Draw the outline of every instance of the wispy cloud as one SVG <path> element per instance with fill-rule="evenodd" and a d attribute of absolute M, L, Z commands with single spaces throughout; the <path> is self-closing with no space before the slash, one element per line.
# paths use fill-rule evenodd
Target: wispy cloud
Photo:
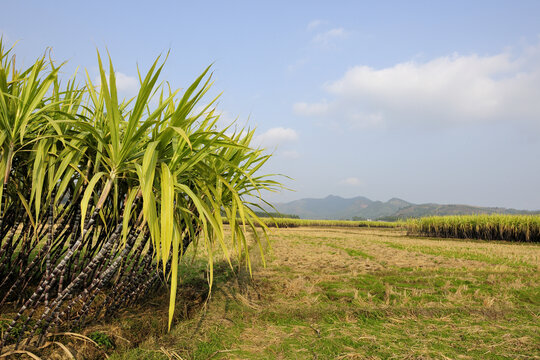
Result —
<path fill-rule="evenodd" d="M 311 31 L 327 23 L 327 21 L 318 19 L 315 19 L 308 23 L 307 28 L 308 31 Z"/>
<path fill-rule="evenodd" d="M 320 102 L 312 103 L 300 102 L 293 104 L 293 110 L 296 114 L 304 116 L 321 116 L 326 114 L 329 110 L 329 105 L 325 99 Z"/>
<path fill-rule="evenodd" d="M 357 187 L 362 186 L 364 185 L 363 181 L 356 177 L 349 177 L 340 181 L 339 184 L 340 185 L 352 186 Z"/>
<path fill-rule="evenodd" d="M 272 128 L 263 133 L 259 135 L 255 135 L 254 139 L 254 143 L 266 148 L 276 147 L 281 144 L 294 141 L 298 139 L 298 134 L 294 129 L 290 128 L 276 127 L 277 128 Z"/>
<path fill-rule="evenodd" d="M 349 34 L 344 28 L 340 27 L 341 28 L 334 28 L 327 31 L 318 33 L 312 38 L 312 42 L 318 45 L 323 46 L 327 46 L 331 44 L 335 40 L 344 38 Z"/>
<path fill-rule="evenodd" d="M 125 96 L 131 96 L 136 95 L 139 89 L 139 82 L 137 78 L 127 75 L 121 72 L 115 72 L 116 84 L 118 91 L 122 92 Z M 100 76 L 96 76 L 94 80 L 94 85 L 101 86 L 101 80 Z M 107 80 L 108 81 L 110 75 L 106 74 Z"/>
<path fill-rule="evenodd" d="M 398 124 L 425 124 L 434 125 L 462 123 L 504 121 L 516 123 L 523 122 L 539 125 L 540 110 L 540 45 L 525 48 L 517 55 L 507 52 L 489 56 L 453 54 L 423 62 L 411 61 L 397 64 L 388 68 L 377 69 L 364 65 L 359 65 L 350 69 L 340 78 L 324 86 L 325 91 L 332 100 L 323 100 L 311 103 L 301 102 L 294 104 L 293 109 L 299 115 L 332 119 L 345 123 L 351 127 L 380 126 L 392 126 Z"/>
<path fill-rule="evenodd" d="M 302 68 L 302 67 L 309 62 L 308 58 L 301 58 L 303 59 L 299 59 L 293 63 L 287 66 L 287 70 L 290 72 L 294 72 L 298 69 Z"/>

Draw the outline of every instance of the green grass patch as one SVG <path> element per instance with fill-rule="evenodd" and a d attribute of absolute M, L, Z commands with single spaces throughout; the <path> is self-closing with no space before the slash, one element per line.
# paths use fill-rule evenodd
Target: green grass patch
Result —
<path fill-rule="evenodd" d="M 347 248 L 339 246 L 334 244 L 328 243 L 325 244 L 325 245 L 332 248 L 342 250 L 346 252 L 349 256 L 356 257 L 360 257 L 366 259 L 374 259 L 374 257 L 362 251 L 355 249 Z"/>

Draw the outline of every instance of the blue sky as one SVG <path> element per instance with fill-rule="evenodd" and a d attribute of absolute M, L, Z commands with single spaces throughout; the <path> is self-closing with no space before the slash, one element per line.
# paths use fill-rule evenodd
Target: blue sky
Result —
<path fill-rule="evenodd" d="M 295 180 L 283 180 L 294 191 L 268 195 L 269 200 L 279 202 L 331 194 L 347 197 L 362 195 L 379 201 L 397 197 L 413 202 L 463 203 L 477 205 L 540 209 L 540 38 L 540 1 L 352 1 L 203 1 L 199 2 L 131 1 L 5 1 L 0 14 L 0 31 L 9 44 L 16 41 L 17 62 L 29 64 L 49 46 L 55 59 L 68 62 L 64 68 L 66 78 L 78 67 L 97 77 L 95 48 L 110 51 L 125 97 L 136 93 L 136 64 L 146 70 L 156 56 L 171 50 L 162 79 L 179 88 L 188 85 L 207 65 L 214 63 L 213 95 L 223 92 L 218 105 L 225 123 L 235 118 L 257 129 L 256 142 L 275 153 L 264 172 L 286 174 Z"/>

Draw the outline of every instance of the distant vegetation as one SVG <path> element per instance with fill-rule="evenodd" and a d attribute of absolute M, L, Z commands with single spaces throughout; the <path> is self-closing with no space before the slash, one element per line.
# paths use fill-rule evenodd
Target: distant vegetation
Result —
<path fill-rule="evenodd" d="M 275 212 L 273 212 L 254 211 L 254 212 L 258 217 L 263 218 L 284 218 L 295 219 L 299 219 L 299 216 L 294 214 L 286 214 Z"/>

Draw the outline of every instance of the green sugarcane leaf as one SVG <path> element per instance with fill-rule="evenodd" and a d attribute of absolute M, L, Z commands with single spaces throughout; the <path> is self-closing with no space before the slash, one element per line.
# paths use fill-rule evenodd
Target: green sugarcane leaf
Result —
<path fill-rule="evenodd" d="M 158 153 L 156 149 L 158 142 L 151 142 L 148 145 L 142 161 L 142 166 L 137 166 L 138 171 L 137 172 L 141 186 L 143 201 L 143 213 L 148 224 L 151 236 L 158 254 L 158 261 L 161 253 L 160 245 L 161 247 L 160 236 L 160 228 L 157 214 L 155 197 L 153 191 L 153 185 Z"/>
<path fill-rule="evenodd" d="M 130 189 L 128 193 L 124 210 L 123 218 L 122 239 L 125 246 L 126 241 L 129 230 L 129 224 L 131 217 L 131 211 L 134 204 L 135 199 L 140 191 L 139 186 L 134 188 Z"/>
<path fill-rule="evenodd" d="M 94 188 L 97 183 L 105 174 L 104 172 L 98 172 L 92 177 L 85 190 L 83 197 L 81 201 L 81 229 L 84 229 L 84 223 L 86 218 L 86 214 L 88 209 L 88 205 L 90 198 L 93 194 Z"/>
<path fill-rule="evenodd" d="M 36 225 L 30 209 L 30 207 L 28 203 L 24 197 L 20 192 L 21 191 L 17 191 L 17 194 L 23 206 L 34 229 L 36 228 Z"/>
<path fill-rule="evenodd" d="M 35 214 L 37 220 L 39 217 L 41 207 L 42 193 L 43 187 L 45 180 L 45 158 L 47 151 L 46 146 L 48 145 L 48 141 L 43 141 L 43 140 L 39 142 L 35 151 L 35 157 L 33 166 L 32 183 L 32 187 L 30 201 L 34 200 L 35 210 Z"/>
<path fill-rule="evenodd" d="M 166 263 L 169 258 L 170 248 L 173 241 L 174 202 L 174 185 L 172 175 L 169 168 L 165 163 L 161 163 L 161 186 L 160 190 L 161 194 L 161 211 L 160 215 L 161 229 L 161 238 L 163 271 L 166 272 Z"/>
<path fill-rule="evenodd" d="M 192 145 L 190 141 L 188 136 L 184 130 L 179 127 L 176 127 L 172 126 L 171 129 L 172 129 L 179 135 L 183 138 L 190 148 L 191 149 L 192 149 Z"/>
<path fill-rule="evenodd" d="M 173 234 L 174 238 L 172 242 L 173 244 L 173 250 L 171 266 L 171 281 L 170 298 L 169 307 L 168 330 L 170 331 L 174 314 L 175 307 L 176 303 L 176 299 L 178 276 L 178 265 L 179 243 L 183 240 L 180 235 L 180 231 L 175 223 L 173 230 Z"/>

